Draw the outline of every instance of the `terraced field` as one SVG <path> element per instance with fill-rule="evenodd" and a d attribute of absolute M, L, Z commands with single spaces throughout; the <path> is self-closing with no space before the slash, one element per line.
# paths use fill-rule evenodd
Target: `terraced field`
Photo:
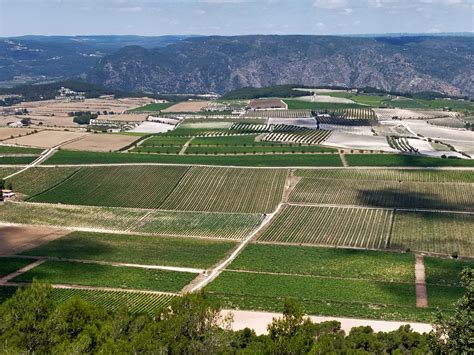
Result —
<path fill-rule="evenodd" d="M 5 203 L 0 209 L 0 222 L 65 227 L 81 230 L 100 232 L 122 232 L 168 236 L 211 238 L 235 240 L 242 239 L 258 226 L 263 218 L 263 215 L 255 214 L 210 213 L 158 211 L 120 208 L 100 207 L 66 206 L 47 204 L 23 203 Z"/>
<path fill-rule="evenodd" d="M 57 303 L 62 303 L 74 297 L 79 297 L 84 300 L 98 306 L 102 307 L 109 312 L 118 311 L 125 307 L 130 313 L 147 313 L 151 315 L 155 315 L 164 308 L 168 306 L 173 300 L 175 296 L 167 294 L 151 294 L 135 292 L 111 291 L 85 290 L 81 289 L 52 289 L 52 300 Z"/>
<path fill-rule="evenodd" d="M 36 168 L 31 168 L 9 179 L 8 182 L 12 183 L 16 192 L 31 196 L 42 192 L 60 183 L 69 177 L 74 173 L 80 169 L 76 167 L 60 167 L 46 168 L 34 167 Z"/>
<path fill-rule="evenodd" d="M 51 261 L 46 262 L 17 277 L 12 280 L 14 282 L 32 282 L 33 279 L 54 284 L 67 284 L 102 287 L 148 290 L 168 292 L 177 292 L 194 279 L 195 273 L 145 269 L 128 267 L 123 267 L 75 262 Z"/>
<path fill-rule="evenodd" d="M 311 178 L 305 177 L 300 180 L 290 196 L 290 202 L 347 205 L 358 205 L 372 207 L 390 207 L 418 209 L 416 208 L 451 210 L 474 211 L 474 185 L 470 183 L 444 183 L 393 181 L 381 181 L 373 179 L 369 180 L 358 180 L 357 185 L 350 179 Z M 306 176 L 311 175 L 306 172 Z"/>
<path fill-rule="evenodd" d="M 268 228 L 259 236 L 258 240 L 268 242 L 320 245 L 356 247 L 374 249 L 383 248 L 389 232 L 391 211 L 380 209 L 352 208 L 323 207 L 288 205 L 277 215 Z"/>
<path fill-rule="evenodd" d="M 162 209 L 179 210 L 212 211 L 254 213 L 264 213 L 273 211 L 281 200 L 288 170 L 282 169 L 237 169 L 193 167 L 187 173 L 161 206 Z"/>
<path fill-rule="evenodd" d="M 394 216 L 393 229 L 390 244 L 390 248 L 404 250 L 408 249 L 436 253 L 446 254 L 450 255 L 455 252 L 465 256 L 474 256 L 474 215 L 469 214 L 414 212 L 407 212 L 397 211 Z"/>
<path fill-rule="evenodd" d="M 73 232 L 68 235 L 22 253 L 23 255 L 56 257 L 74 259 L 153 265 L 159 265 L 204 268 L 210 267 L 224 257 L 236 244 L 232 242 L 184 238 L 110 234 L 83 232 Z"/>
<path fill-rule="evenodd" d="M 146 208 L 157 208 L 169 195 L 188 168 L 179 166 L 143 166 L 137 167 L 132 166 L 84 167 L 64 181 L 43 193 L 29 199 L 34 202 L 73 204 L 99 206 L 131 207 Z"/>

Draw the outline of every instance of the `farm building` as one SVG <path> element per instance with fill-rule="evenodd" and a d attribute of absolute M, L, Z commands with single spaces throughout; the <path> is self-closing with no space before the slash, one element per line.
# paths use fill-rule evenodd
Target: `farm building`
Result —
<path fill-rule="evenodd" d="M 3 199 L 12 198 L 16 195 L 15 194 L 12 190 L 8 189 L 3 189 L 1 190 L 2 192 L 2 197 Z"/>
<path fill-rule="evenodd" d="M 249 105 L 249 109 L 252 110 L 286 110 L 287 108 L 287 104 L 285 104 L 282 100 L 278 99 L 257 99 L 259 100 L 254 100 L 250 101 Z"/>

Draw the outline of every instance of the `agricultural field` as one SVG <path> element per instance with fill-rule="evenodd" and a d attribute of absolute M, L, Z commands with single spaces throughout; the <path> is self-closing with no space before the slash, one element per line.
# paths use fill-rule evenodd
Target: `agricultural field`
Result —
<path fill-rule="evenodd" d="M 126 232 L 130 234 L 145 234 L 167 236 L 238 240 L 243 239 L 261 223 L 263 216 L 258 214 L 180 212 L 121 208 L 101 207 L 66 206 L 48 204 L 26 203 L 15 203 L 9 202 L 0 207 L 0 222 L 34 225 L 53 226 L 85 231 L 104 232 Z"/>
<path fill-rule="evenodd" d="M 158 265 L 203 268 L 208 268 L 224 257 L 236 244 L 230 241 L 224 241 L 168 237 L 159 237 L 135 235 L 111 234 L 84 232 L 73 232 L 65 236 L 22 253 L 22 255 L 55 257 L 62 258 L 101 261 L 151 265 Z"/>
<path fill-rule="evenodd" d="M 42 264 L 12 279 L 13 282 L 31 282 L 35 279 L 53 284 L 62 284 L 117 288 L 146 290 L 168 292 L 177 292 L 194 279 L 197 275 L 193 273 L 151 269 L 146 269 L 130 267 L 123 267 L 89 263 L 56 261 L 48 260 Z"/>
<path fill-rule="evenodd" d="M 389 245 L 391 249 L 420 251 L 450 255 L 454 253 L 463 256 L 474 256 L 474 217 L 472 214 L 450 213 L 426 212 L 410 212 L 396 211 L 393 222 L 392 232 Z"/>
<path fill-rule="evenodd" d="M 265 231 L 258 237 L 258 241 L 266 242 L 313 245 L 347 247 L 353 247 L 373 249 L 383 248 L 390 232 L 390 220 L 392 212 L 388 210 L 379 209 L 332 207 L 305 206 L 287 205 L 274 219 Z"/>
<path fill-rule="evenodd" d="M 2 277 L 11 273 L 31 263 L 32 262 L 31 260 L 14 258 L 4 257 L 0 257 L 0 277 Z"/>
<path fill-rule="evenodd" d="M 331 135 L 331 131 L 323 130 L 306 130 L 301 132 L 287 133 L 270 133 L 264 134 L 261 138 L 262 141 L 267 142 L 277 142 L 297 144 L 321 144 Z"/>
<path fill-rule="evenodd" d="M 289 201 L 296 203 L 332 204 L 337 205 L 357 205 L 370 207 L 451 210 L 474 211 L 474 190 L 472 184 L 460 183 L 432 183 L 420 182 L 367 180 L 356 184 L 351 180 L 345 179 L 338 180 L 311 178 L 302 178 L 290 195 Z"/>
<path fill-rule="evenodd" d="M 112 166 L 110 167 L 84 167 L 74 173 L 65 180 L 46 191 L 29 199 L 33 202 L 38 202 L 103 206 L 146 208 L 158 208 L 175 187 L 187 170 L 187 167 L 177 166 Z"/>
<path fill-rule="evenodd" d="M 138 292 L 110 291 L 91 290 L 79 289 L 52 289 L 52 300 L 57 303 L 62 303 L 74 297 L 78 297 L 95 305 L 103 307 L 107 311 L 119 311 L 124 308 L 133 313 L 147 313 L 151 315 L 156 315 L 171 303 L 176 296 L 169 294 L 153 294 Z"/>
<path fill-rule="evenodd" d="M 171 102 L 167 102 L 165 103 L 152 103 L 141 106 L 131 110 L 131 112 L 156 112 L 169 108 L 169 107 L 174 105 L 176 103 Z"/>
<path fill-rule="evenodd" d="M 0 141 L 5 141 L 3 140 L 11 139 L 17 137 L 28 135 L 36 132 L 36 130 L 24 128 L 14 128 L 0 127 Z"/>
<path fill-rule="evenodd" d="M 24 155 L 22 154 L 29 155 L 37 155 L 41 154 L 43 150 L 41 149 L 24 147 L 0 145 L 0 154 L 1 156 L 16 155 Z"/>
<path fill-rule="evenodd" d="M 163 147 L 165 146 L 180 147 L 186 143 L 191 138 L 187 137 L 183 137 L 163 136 L 153 136 L 141 142 L 141 146 L 146 147 Z"/>
<path fill-rule="evenodd" d="M 248 111 L 241 117 L 246 118 L 312 118 L 311 110 L 302 109 L 300 110 L 272 110 Z"/>
<path fill-rule="evenodd" d="M 116 151 L 130 145 L 134 142 L 139 138 L 135 136 L 125 135 L 101 134 L 94 134 L 66 144 L 61 147 L 66 150 L 89 151 L 107 152 L 108 151 Z"/>
<path fill-rule="evenodd" d="M 131 153 L 111 153 L 87 152 L 65 151 L 61 150 L 46 160 L 45 165 L 54 165 L 103 164 L 138 163 L 186 164 L 212 165 L 227 166 L 245 166 L 268 167 L 305 166 L 330 166 L 334 167 L 343 165 L 338 155 L 308 154 L 274 155 L 241 155 L 237 156 L 229 155 L 214 156 L 178 155 L 139 154 Z"/>
<path fill-rule="evenodd" d="M 231 264 L 227 269 L 233 270 L 302 275 L 309 275 L 325 277 L 348 278 L 379 281 L 415 283 L 414 267 L 415 261 L 414 255 L 389 252 L 356 250 L 352 249 L 341 249 L 286 245 L 257 244 L 253 243 L 247 246 L 243 251 Z"/>
<path fill-rule="evenodd" d="M 4 178 L 18 171 L 20 169 L 18 168 L 6 168 L 2 167 L 1 169 L 0 167 L 0 178 Z"/>
<path fill-rule="evenodd" d="M 195 146 L 187 148 L 185 154 L 225 154 L 280 154 L 303 153 L 319 153 L 334 152 L 334 149 L 317 146 L 305 145 L 294 145 L 291 143 L 283 145 L 276 145 L 272 146 L 269 142 L 267 146 L 262 146 L 255 145 L 249 146 Z M 278 134 L 278 136 L 282 136 L 282 134 Z"/>
<path fill-rule="evenodd" d="M 7 183 L 11 182 L 15 191 L 25 195 L 32 196 L 40 193 L 62 182 L 81 168 L 75 167 L 49 167 L 51 168 L 34 167 L 14 176 L 7 180 Z"/>
<path fill-rule="evenodd" d="M 342 109 L 361 108 L 365 107 L 356 103 L 337 103 L 317 102 L 313 102 L 305 101 L 294 99 L 285 99 L 284 102 L 288 105 L 288 109 L 293 110 L 291 109 L 304 110 L 331 110 Z"/>
<path fill-rule="evenodd" d="M 34 134 L 23 136 L 16 138 L 5 140 L 4 143 L 25 146 L 44 148 L 51 148 L 60 144 L 86 136 L 88 133 L 81 132 L 63 131 L 44 130 Z"/>
<path fill-rule="evenodd" d="M 407 138 L 401 137 L 391 136 L 387 136 L 387 141 L 391 148 L 398 150 L 402 152 L 411 153 L 418 153 L 418 149 L 412 146 Z"/>
<path fill-rule="evenodd" d="M 169 210 L 209 211 L 253 213 L 268 213 L 274 211 L 282 196 L 288 170 L 283 169 L 279 170 L 275 169 L 268 170 L 262 169 L 244 169 L 191 167 L 160 207 Z"/>
<path fill-rule="evenodd" d="M 26 165 L 30 164 L 37 159 L 37 156 L 2 156 L 4 157 L 0 157 L 0 165 Z"/>
<path fill-rule="evenodd" d="M 369 166 L 392 167 L 409 167 L 413 166 L 418 167 L 474 167 L 474 160 L 470 159 L 443 159 L 419 156 L 398 154 L 346 154 L 346 159 L 350 167 L 351 166 Z"/>
<path fill-rule="evenodd" d="M 193 113 L 201 111 L 203 108 L 207 107 L 209 102 L 207 101 L 184 101 L 175 104 L 167 108 L 163 109 L 161 109 L 162 112 L 169 113 L 194 112 Z"/>
<path fill-rule="evenodd" d="M 424 257 L 424 261 L 426 276 L 426 281 L 428 284 L 460 287 L 461 283 L 460 275 L 463 269 L 467 267 L 474 268 L 474 260 L 462 260 L 446 259 L 430 257 Z"/>
<path fill-rule="evenodd" d="M 411 284 L 347 279 L 300 276 L 292 275 L 266 275 L 255 273 L 225 271 L 212 283 L 204 289 L 209 293 L 211 298 L 217 299 L 227 308 L 273 311 L 282 311 L 283 302 L 287 298 L 295 299 L 302 307 L 305 314 L 313 314 L 391 320 L 395 319 L 414 320 L 429 320 L 432 316 L 433 309 L 415 309 L 415 285 Z"/>

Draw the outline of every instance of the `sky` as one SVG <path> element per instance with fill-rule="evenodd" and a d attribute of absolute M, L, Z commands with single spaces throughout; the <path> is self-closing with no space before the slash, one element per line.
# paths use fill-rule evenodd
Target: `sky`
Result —
<path fill-rule="evenodd" d="M 99 35 L 112 34 L 119 35 L 128 34 L 153 36 L 164 35 L 231 35 L 254 34 L 303 34 L 326 35 L 353 34 L 406 33 L 474 32 L 474 0 L 0 0 L 0 36 L 4 37 L 30 34 L 35 35 Z"/>

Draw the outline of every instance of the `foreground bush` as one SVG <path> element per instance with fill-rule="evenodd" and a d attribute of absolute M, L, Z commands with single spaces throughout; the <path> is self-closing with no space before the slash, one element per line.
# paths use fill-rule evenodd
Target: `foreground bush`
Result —
<path fill-rule="evenodd" d="M 111 314 L 78 298 L 73 298 L 59 305 L 52 303 L 51 286 L 35 282 L 30 287 L 20 290 L 0 306 L 0 353 L 51 353 L 55 354 L 102 353 L 164 353 L 168 354 L 233 353 L 237 352 L 279 354 L 374 353 L 378 354 L 389 353 L 468 353 L 472 351 L 473 307 L 473 270 L 465 270 L 463 278 L 468 291 L 458 305 L 455 318 L 446 320 L 442 316 L 435 326 L 435 332 L 429 335 L 413 332 L 409 326 L 404 326 L 395 331 L 375 333 L 370 327 L 354 327 L 347 336 L 340 328 L 340 323 L 333 321 L 316 324 L 304 317 L 300 307 L 291 300 L 286 301 L 283 318 L 274 321 L 268 328 L 268 335 L 258 336 L 250 329 L 235 331 L 230 330 L 231 320 L 221 317 L 219 307 L 208 300 L 205 294 L 190 294 L 176 299 L 169 307 L 153 317 L 144 314 L 132 315 L 125 310 Z"/>

